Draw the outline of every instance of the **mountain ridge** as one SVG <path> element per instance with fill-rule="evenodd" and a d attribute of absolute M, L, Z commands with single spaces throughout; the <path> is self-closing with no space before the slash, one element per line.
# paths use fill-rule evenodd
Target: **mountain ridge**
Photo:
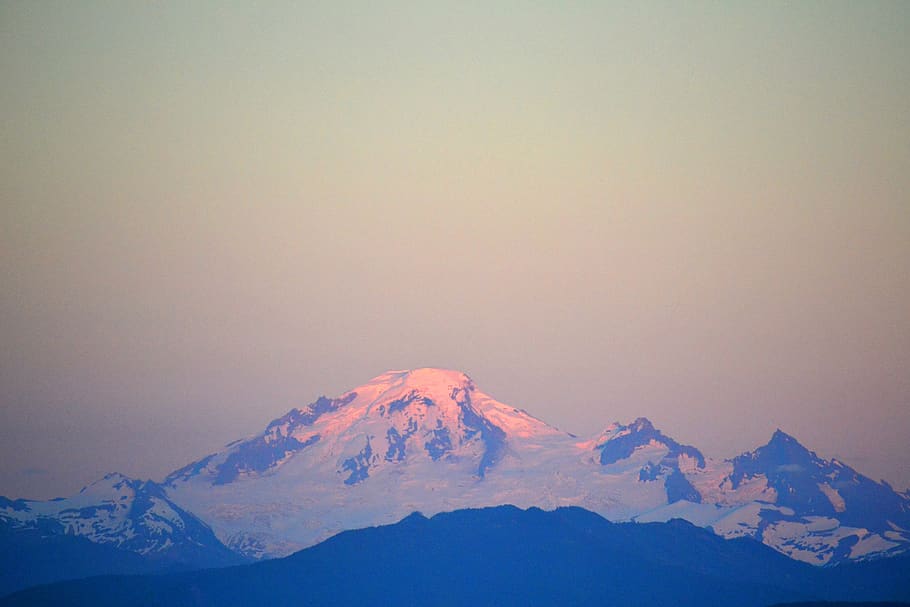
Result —
<path fill-rule="evenodd" d="M 308 547 L 346 529 L 392 523 L 417 510 L 428 514 L 511 503 L 524 508 L 535 506 L 550 510 L 563 506 L 580 506 L 616 521 L 658 522 L 681 517 L 729 538 L 746 537 L 761 541 L 790 557 L 819 565 L 897 554 L 910 548 L 910 497 L 865 477 L 838 461 L 821 459 L 779 428 L 765 445 L 725 461 L 706 458 L 698 448 L 675 441 L 642 417 L 626 425 L 616 422 L 589 439 L 579 438 L 482 392 L 469 376 L 458 371 L 424 368 L 386 372 L 334 398 L 322 396 L 269 422 L 264 430 L 173 471 L 160 485 L 166 499 L 211 527 L 220 542 L 245 558 L 274 558 Z M 18 501 L 0 502 L 0 517 L 14 518 Z"/>
<path fill-rule="evenodd" d="M 587 605 L 605 601 L 620 607 L 645 604 L 710 607 L 728 606 L 757 607 L 792 601 L 835 600 L 908 600 L 910 596 L 910 559 L 905 557 L 870 563 L 845 564 L 834 568 L 818 568 L 786 558 L 768 547 L 745 539 L 725 540 L 688 522 L 677 520 L 660 524 L 611 523 L 594 513 L 573 506 L 546 512 L 537 508 L 521 509 L 509 505 L 480 509 L 459 510 L 427 517 L 415 512 L 395 524 L 343 532 L 326 541 L 284 558 L 223 569 L 154 576 L 108 576 L 34 588 L 0 600 L 0 606 L 59 604 L 63 598 L 69 606 L 144 605 L 197 606 L 296 605 L 305 600 L 308 605 L 368 604 L 377 606 L 410 604 L 455 605 Z"/>
<path fill-rule="evenodd" d="M 131 478 L 119 473 L 111 473 L 85 487 L 74 496 L 46 501 L 0 498 L 0 549 L 11 558 L 0 571 L 0 594 L 35 584 L 86 575 L 116 572 L 145 573 L 219 566 L 242 563 L 246 559 L 222 544 L 208 525 L 170 500 L 162 486 L 156 483 Z"/>

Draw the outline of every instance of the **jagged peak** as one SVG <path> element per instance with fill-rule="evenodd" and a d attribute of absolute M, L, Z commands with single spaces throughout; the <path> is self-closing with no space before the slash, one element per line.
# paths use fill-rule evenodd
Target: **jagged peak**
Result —
<path fill-rule="evenodd" d="M 766 444 L 752 451 L 748 451 L 731 459 L 734 469 L 731 477 L 735 489 L 744 478 L 762 474 L 774 474 L 785 473 L 790 476 L 797 475 L 802 476 L 815 474 L 817 470 L 828 468 L 835 470 L 842 470 L 848 468 L 839 463 L 832 465 L 805 447 L 793 436 L 778 428 L 774 432 Z"/>
<path fill-rule="evenodd" d="M 799 442 L 796 438 L 780 429 L 781 428 L 777 428 L 772 435 L 769 443 L 792 443 L 799 444 Z"/>
<path fill-rule="evenodd" d="M 659 437 L 663 437 L 662 433 L 654 427 L 653 423 L 647 417 L 638 417 L 627 425 L 615 421 L 607 426 L 598 436 L 595 440 L 595 445 L 601 445 L 607 441 L 614 440 L 632 434 L 649 433 Z"/>
<path fill-rule="evenodd" d="M 638 432 L 649 431 L 655 430 L 654 426 L 648 418 L 644 417 L 637 417 L 632 423 L 629 427 L 630 431 L 634 432 Z"/>
<path fill-rule="evenodd" d="M 818 456 L 803 445 L 793 436 L 778 428 L 772 435 L 769 441 L 764 446 L 759 448 L 756 452 L 782 452 L 804 456 L 813 460 L 821 460 Z"/>
<path fill-rule="evenodd" d="M 593 443 L 593 448 L 601 451 L 600 460 L 602 464 L 608 464 L 627 458 L 638 448 L 653 442 L 661 444 L 668 448 L 672 458 L 684 455 L 695 458 L 698 467 L 703 468 L 705 464 L 705 459 L 702 453 L 696 448 L 688 445 L 684 445 L 669 437 L 656 428 L 650 420 L 644 417 L 639 417 L 627 426 L 617 423 L 610 424 Z"/>

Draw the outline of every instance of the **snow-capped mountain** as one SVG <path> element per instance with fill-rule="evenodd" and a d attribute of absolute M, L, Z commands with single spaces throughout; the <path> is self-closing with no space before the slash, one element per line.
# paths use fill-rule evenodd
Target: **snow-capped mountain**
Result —
<path fill-rule="evenodd" d="M 804 447 L 791 436 L 777 429 L 768 444 L 727 461 L 713 463 L 706 469 L 687 476 L 702 497 L 702 504 L 673 504 L 637 517 L 641 521 L 658 521 L 680 516 L 727 537 L 751 536 L 791 557 L 815 564 L 826 564 L 903 552 L 910 548 L 910 499 L 894 491 L 886 482 L 875 482 L 836 460 L 824 460 Z"/>
<path fill-rule="evenodd" d="M 21 532 L 38 533 L 44 537 L 71 536 L 84 538 L 96 544 L 106 545 L 141 555 L 147 559 L 171 566 L 212 566 L 236 563 L 239 559 L 217 539 L 207 525 L 172 502 L 161 486 L 149 481 L 138 481 L 115 472 L 86 487 L 73 497 L 42 501 L 0 499 L 0 528 L 6 534 Z"/>
<path fill-rule="evenodd" d="M 501 404 L 476 389 L 472 381 L 462 373 L 432 369 L 387 373 L 335 399 L 321 398 L 270 423 L 263 433 L 232 445 L 170 474 L 164 482 L 174 500 L 205 518 L 228 545 L 249 556 L 276 556 L 290 553 L 350 527 L 394 522 L 416 510 L 435 513 L 468 504 L 494 504 L 517 499 L 522 490 L 501 473 L 490 479 L 488 472 L 512 469 L 520 453 L 575 439 L 517 409 Z M 526 501 L 538 492 L 524 486 Z"/>
<path fill-rule="evenodd" d="M 776 505 L 794 510 L 800 516 L 836 517 L 846 525 L 865 526 L 876 532 L 892 532 L 896 526 L 910 530 L 910 503 L 885 482 L 877 483 L 837 460 L 824 460 L 804 447 L 793 437 L 777 429 L 768 444 L 752 452 L 741 455 L 732 460 L 733 471 L 728 478 L 729 485 L 734 490 L 753 479 L 763 477 L 777 496 Z"/>
<path fill-rule="evenodd" d="M 335 399 L 323 398 L 271 422 L 262 433 L 230 445 L 169 475 L 164 483 L 170 498 L 208 523 L 225 544 L 242 554 L 256 558 L 282 556 L 348 529 L 395 522 L 415 510 L 428 515 L 457 509 L 505 504 L 549 509 L 571 505 L 581 506 L 613 520 L 658 521 L 682 517 L 727 537 L 752 536 L 794 558 L 820 564 L 899 552 L 910 547 L 909 499 L 837 462 L 825 462 L 779 431 L 766 446 L 728 461 L 710 460 L 694 447 L 679 444 L 641 417 L 628 425 L 614 423 L 592 439 L 579 439 L 481 392 L 464 373 L 437 369 L 388 372 Z"/>
<path fill-rule="evenodd" d="M 894 554 L 910 550 L 910 496 L 863 476 L 839 461 L 825 461 L 779 430 L 767 445 L 729 460 L 710 460 L 694 447 L 678 443 L 642 417 L 625 426 L 616 422 L 590 438 L 575 437 L 483 393 L 464 373 L 439 369 L 388 372 L 336 398 L 322 397 L 269 423 L 261 433 L 233 443 L 168 475 L 161 485 L 111 475 L 65 501 L 31 502 L 0 499 L 0 529 L 50 528 L 151 556 L 199 549 L 206 559 L 233 553 L 256 559 L 284 556 L 346 530 L 395 522 L 418 510 L 426 516 L 461 509 L 511 504 L 521 508 L 579 506 L 615 521 L 665 521 L 681 517 L 725 537 L 752 537 L 793 558 L 819 565 Z"/>

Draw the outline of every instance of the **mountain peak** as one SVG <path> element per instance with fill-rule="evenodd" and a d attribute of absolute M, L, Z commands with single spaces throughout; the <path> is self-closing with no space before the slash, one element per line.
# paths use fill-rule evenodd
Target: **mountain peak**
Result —
<path fill-rule="evenodd" d="M 644 417 L 640 417 L 635 419 L 629 427 L 630 432 L 641 432 L 654 431 L 655 429 L 652 422 L 648 419 Z"/>
<path fill-rule="evenodd" d="M 797 439 L 777 428 L 768 443 L 756 449 L 733 458 L 733 471 L 730 477 L 735 489 L 745 479 L 761 475 L 767 477 L 770 486 L 781 495 L 779 503 L 790 506 L 806 506 L 792 501 L 807 493 L 806 487 L 814 487 L 817 481 L 815 477 L 829 467 L 827 463 L 801 444 Z M 800 484 L 802 491 L 795 492 L 794 483 Z M 817 488 L 812 493 L 817 493 Z"/>
<path fill-rule="evenodd" d="M 705 457 L 696 448 L 686 445 L 682 445 L 655 428 L 651 421 L 644 417 L 639 417 L 627 426 L 615 423 L 609 426 L 594 443 L 594 448 L 600 452 L 600 463 L 605 466 L 630 457 L 637 449 L 652 445 L 659 445 L 668 450 L 667 457 L 671 460 L 675 460 L 682 455 L 694 458 L 698 467 L 702 469 L 705 465 Z"/>
<path fill-rule="evenodd" d="M 321 397 L 306 407 L 295 409 L 270 423 L 263 434 L 229 445 L 225 450 L 193 463 L 169 475 L 165 483 L 172 487 L 179 481 L 187 481 L 200 474 L 207 476 L 213 485 L 229 484 L 238 479 L 271 474 L 294 458 L 308 467 L 331 461 L 335 478 L 347 485 L 356 485 L 385 470 L 405 467 L 408 461 L 430 461 L 473 470 L 480 479 L 505 454 L 507 437 L 528 438 L 561 433 L 520 410 L 497 402 L 477 389 L 470 377 L 461 371 L 429 367 L 388 371 L 336 398 Z"/>
<path fill-rule="evenodd" d="M 798 456 L 802 459 L 816 460 L 817 456 L 800 443 L 795 437 L 777 428 L 768 443 L 759 449 L 760 451 L 787 454 L 791 457 Z"/>
<path fill-rule="evenodd" d="M 343 408 L 352 407 L 357 413 L 343 416 L 327 428 L 321 428 L 322 433 L 335 431 L 346 427 L 355 419 L 369 415 L 375 411 L 381 416 L 401 409 L 412 403 L 434 404 L 455 401 L 455 394 L 467 394 L 475 391 L 474 383 L 465 373 L 455 370 L 428 367 L 409 370 L 391 370 L 374 377 L 366 383 L 335 398 L 320 397 L 305 407 L 293 409 L 287 414 L 272 421 L 265 432 L 273 434 L 269 442 L 287 442 L 288 433 L 300 428 L 306 428 L 304 443 L 288 445 L 293 449 L 304 446 L 307 439 L 319 440 L 309 430 L 319 421 Z"/>
<path fill-rule="evenodd" d="M 409 378 L 418 381 L 438 381 L 443 380 L 463 382 L 470 382 L 471 380 L 467 374 L 461 371 L 452 369 L 429 367 L 423 367 L 410 370 L 407 373 Z"/>
<path fill-rule="evenodd" d="M 798 443 L 797 439 L 791 435 L 783 431 L 778 427 L 773 434 L 771 438 L 770 443 L 781 442 Z"/>
<path fill-rule="evenodd" d="M 398 387 L 407 388 L 428 388 L 450 386 L 473 386 L 473 382 L 469 376 L 461 371 L 441 368 L 425 367 L 408 370 L 390 370 L 370 380 L 365 386 L 384 386 L 388 388 Z"/>
<path fill-rule="evenodd" d="M 656 436 L 663 437 L 662 433 L 654 427 L 653 423 L 647 418 L 643 417 L 639 417 L 627 425 L 615 421 L 608 425 L 598 436 L 594 441 L 594 445 L 602 445 L 609 441 L 619 439 L 625 436 L 634 435 L 641 437 L 646 434 Z"/>

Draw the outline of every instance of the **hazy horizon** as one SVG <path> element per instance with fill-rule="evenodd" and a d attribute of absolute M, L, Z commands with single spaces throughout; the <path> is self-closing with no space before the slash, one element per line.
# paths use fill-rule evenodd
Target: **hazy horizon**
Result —
<path fill-rule="evenodd" d="M 0 6 L 0 409 L 0 496 L 39 498 L 69 495 L 110 470 L 155 479 L 236 439 L 261 431 L 269 421 L 322 395 L 338 395 L 389 369 L 433 366 L 465 370 L 486 393 L 567 431 L 584 436 L 643 415 L 673 438 L 721 459 L 764 444 L 779 427 L 825 458 L 836 457 L 876 480 L 910 486 L 910 2 L 664 4 L 563 2 L 436 5 L 402 2 L 376 4 L 62 3 L 4 2 Z"/>

